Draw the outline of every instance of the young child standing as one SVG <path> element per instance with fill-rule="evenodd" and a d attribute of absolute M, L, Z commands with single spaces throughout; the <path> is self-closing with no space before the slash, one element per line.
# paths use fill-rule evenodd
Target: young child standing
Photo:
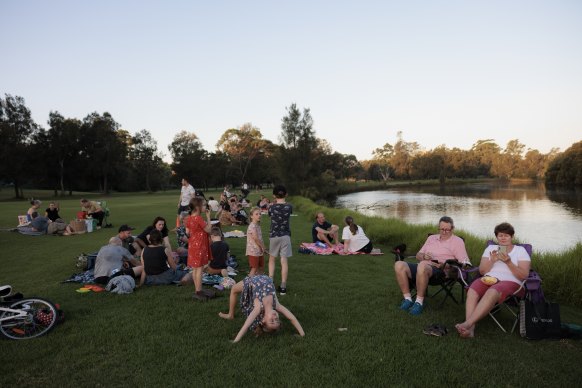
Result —
<path fill-rule="evenodd" d="M 249 260 L 250 271 L 249 276 L 253 276 L 257 274 L 262 274 L 264 270 L 264 255 L 266 252 L 262 236 L 262 233 L 260 225 L 261 211 L 259 207 L 253 207 L 250 212 L 250 216 L 251 222 L 247 229 L 247 234 L 246 255 L 248 256 Z"/>
<path fill-rule="evenodd" d="M 195 284 L 195 290 L 194 299 L 206 301 L 210 295 L 203 292 L 202 287 L 202 273 L 203 267 L 209 262 L 210 254 L 209 233 L 211 229 L 210 216 L 210 212 L 206 207 L 204 201 L 201 197 L 195 197 L 190 200 L 189 208 L 191 209 L 190 216 L 185 219 L 186 232 L 189 236 L 188 245 L 188 266 L 193 268 L 192 276 Z M 204 221 L 201 214 L 206 213 L 207 222 Z"/>
<path fill-rule="evenodd" d="M 269 276 L 273 279 L 275 268 L 275 258 L 280 255 L 281 261 L 281 283 L 277 290 L 281 295 L 285 295 L 287 290 L 288 262 L 288 258 L 292 256 L 290 221 L 290 216 L 292 213 L 292 205 L 284 201 L 287 195 L 286 187 L 280 185 L 276 185 L 273 190 L 275 201 L 269 208 L 268 213 L 271 218 L 269 256 Z"/>
<path fill-rule="evenodd" d="M 210 245 L 211 252 L 212 254 L 212 258 L 209 264 L 205 269 L 205 272 L 212 274 L 219 274 L 223 277 L 228 277 L 227 265 L 227 261 L 230 248 L 228 244 L 223 241 L 223 237 L 221 229 L 219 227 L 213 226 L 210 232 L 210 237 L 212 241 Z"/>

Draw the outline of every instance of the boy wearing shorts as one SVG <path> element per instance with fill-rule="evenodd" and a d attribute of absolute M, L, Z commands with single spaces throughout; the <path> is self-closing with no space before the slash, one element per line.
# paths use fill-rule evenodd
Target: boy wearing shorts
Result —
<path fill-rule="evenodd" d="M 273 279 L 275 268 L 275 257 L 280 256 L 281 260 L 281 283 L 277 291 L 282 295 L 286 295 L 287 287 L 288 264 L 287 259 L 292 256 L 290 221 L 290 216 L 292 213 L 292 205 L 284 201 L 288 193 L 283 185 L 276 185 L 273 190 L 275 201 L 268 210 L 268 213 L 271 218 L 270 236 L 269 240 L 270 244 L 269 251 L 269 276 Z"/>

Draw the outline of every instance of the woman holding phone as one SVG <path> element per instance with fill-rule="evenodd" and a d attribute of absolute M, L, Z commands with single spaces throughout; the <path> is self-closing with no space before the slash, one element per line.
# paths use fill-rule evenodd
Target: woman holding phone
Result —
<path fill-rule="evenodd" d="M 474 336 L 475 324 L 489 313 L 496 304 L 501 302 L 516 292 L 529 274 L 531 260 L 525 248 L 514 245 L 512 241 L 515 233 L 513 226 L 505 222 L 496 226 L 494 231 L 498 244 L 488 246 L 485 250 L 479 266 L 479 271 L 483 276 L 472 283 L 467 293 L 466 308 L 466 318 L 464 322 L 454 325 L 462 338 L 470 338 Z"/>

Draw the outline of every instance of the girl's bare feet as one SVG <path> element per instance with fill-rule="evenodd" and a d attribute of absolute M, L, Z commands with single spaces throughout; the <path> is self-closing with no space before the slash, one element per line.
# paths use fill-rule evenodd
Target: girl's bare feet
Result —
<path fill-rule="evenodd" d="M 218 316 L 224 319 L 229 320 L 235 319 L 234 318 L 234 316 L 232 315 L 220 312 L 219 312 Z"/>

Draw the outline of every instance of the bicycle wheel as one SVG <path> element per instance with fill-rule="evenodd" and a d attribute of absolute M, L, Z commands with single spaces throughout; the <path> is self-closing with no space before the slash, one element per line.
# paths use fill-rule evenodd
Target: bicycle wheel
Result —
<path fill-rule="evenodd" d="M 57 311 L 54 305 L 50 302 L 40 298 L 27 298 L 16 302 L 9 306 L 10 309 L 23 311 L 27 314 L 22 317 L 17 317 L 17 313 L 4 311 L 0 316 L 0 333 L 11 339 L 26 339 L 38 337 L 47 333 L 57 323 L 58 315 Z"/>

